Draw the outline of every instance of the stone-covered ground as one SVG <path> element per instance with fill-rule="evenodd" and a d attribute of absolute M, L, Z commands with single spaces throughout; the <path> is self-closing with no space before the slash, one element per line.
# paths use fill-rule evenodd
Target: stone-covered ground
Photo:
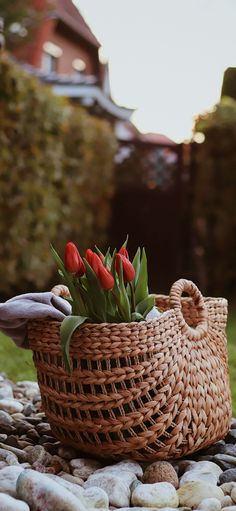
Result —
<path fill-rule="evenodd" d="M 118 463 L 110 464 L 88 457 L 71 448 L 63 447 L 53 436 L 45 415 L 41 410 L 40 392 L 37 383 L 26 381 L 13 383 L 0 374 L 0 511 L 103 511 L 107 510 L 134 511 L 156 511 L 161 509 L 167 511 L 189 511 L 193 509 L 205 511 L 236 511 L 236 419 L 233 419 L 231 429 L 225 440 L 219 441 L 213 446 L 196 454 L 190 459 L 176 460 L 172 462 L 139 463 L 128 459 Z"/>

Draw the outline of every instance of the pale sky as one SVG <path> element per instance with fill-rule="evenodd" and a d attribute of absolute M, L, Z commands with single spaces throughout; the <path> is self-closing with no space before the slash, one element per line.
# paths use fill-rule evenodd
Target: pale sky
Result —
<path fill-rule="evenodd" d="M 219 99 L 224 70 L 229 66 L 236 66 L 236 0 L 74 0 L 88 24 L 102 45 L 102 53 L 109 60 L 111 89 L 113 98 L 118 104 L 136 109 L 132 120 L 141 132 L 161 132 L 178 142 L 191 137 L 194 116 L 211 108 Z"/>

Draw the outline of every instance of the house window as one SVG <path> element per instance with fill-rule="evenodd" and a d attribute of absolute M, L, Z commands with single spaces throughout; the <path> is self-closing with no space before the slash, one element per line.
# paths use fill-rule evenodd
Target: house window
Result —
<path fill-rule="evenodd" d="M 84 60 L 80 58 L 77 58 L 73 60 L 72 65 L 73 69 L 77 72 L 81 73 L 85 71 L 86 67 L 86 64 Z"/>
<path fill-rule="evenodd" d="M 46 73 L 56 72 L 57 70 L 57 58 L 45 52 L 43 52 L 42 57 L 42 70 Z"/>
<path fill-rule="evenodd" d="M 61 57 L 62 53 L 63 53 L 61 48 L 53 43 L 49 41 L 48 41 L 43 44 L 42 62 L 42 70 L 47 73 L 56 72 L 57 72 L 58 59 Z"/>

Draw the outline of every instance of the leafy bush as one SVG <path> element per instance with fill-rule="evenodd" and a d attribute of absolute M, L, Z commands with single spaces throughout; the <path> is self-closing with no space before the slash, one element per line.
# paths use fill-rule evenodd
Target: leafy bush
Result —
<path fill-rule="evenodd" d="M 212 112 L 199 116 L 196 122 L 195 131 L 205 133 L 205 142 L 198 146 L 196 161 L 196 172 L 194 190 L 194 202 L 193 206 L 194 226 L 197 241 L 198 251 L 202 260 L 205 276 L 207 293 L 230 295 L 235 294 L 236 280 L 236 266 L 235 262 L 236 242 L 235 234 L 236 230 L 236 156 L 235 152 L 236 138 L 236 100 L 224 97 Z"/>
<path fill-rule="evenodd" d="M 25 292 L 30 289 L 39 290 L 46 289 L 54 267 L 49 252 L 49 245 L 52 241 L 56 247 L 64 245 L 69 238 L 76 240 L 85 247 L 95 239 L 101 241 L 106 226 L 108 210 L 107 202 L 112 191 L 113 157 L 115 149 L 115 141 L 113 133 L 107 123 L 90 117 L 84 110 L 70 107 L 67 102 L 53 96 L 50 91 L 20 70 L 5 57 L 0 60 L 0 191 L 0 252 L 1 264 L 0 268 L 1 292 L 7 296 L 17 292 Z"/>

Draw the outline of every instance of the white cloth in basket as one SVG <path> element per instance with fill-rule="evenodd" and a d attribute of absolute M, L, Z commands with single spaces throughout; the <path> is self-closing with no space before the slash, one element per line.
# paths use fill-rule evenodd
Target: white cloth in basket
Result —
<path fill-rule="evenodd" d="M 16 345 L 23 348 L 29 348 L 27 337 L 27 324 L 28 320 L 50 318 L 56 320 L 62 321 L 64 317 L 71 314 L 71 305 L 64 299 L 50 292 L 45 292 L 41 293 L 30 293 L 19 295 L 5 302 L 0 304 L 0 330 L 6 335 L 12 338 Z"/>

